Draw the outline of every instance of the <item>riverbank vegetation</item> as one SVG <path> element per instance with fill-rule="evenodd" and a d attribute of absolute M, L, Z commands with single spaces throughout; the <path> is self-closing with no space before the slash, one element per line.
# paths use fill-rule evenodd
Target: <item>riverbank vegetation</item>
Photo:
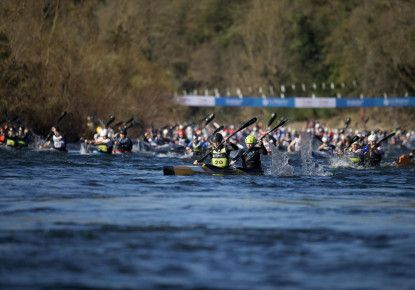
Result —
<path fill-rule="evenodd" d="M 62 111 L 67 111 L 69 120 L 64 123 L 66 131 L 81 132 L 86 131 L 86 117 L 105 118 L 112 114 L 125 119 L 133 116 L 146 126 L 152 122 L 156 125 L 192 119 L 199 111 L 175 105 L 173 95 L 177 93 L 217 89 L 223 94 L 228 89 L 242 88 L 244 94 L 259 95 L 258 88 L 273 88 L 275 96 L 279 96 L 282 85 L 286 86 L 285 96 L 298 96 L 305 95 L 354 97 L 413 95 L 415 91 L 415 6 L 413 1 L 399 0 L 360 1 L 322 0 L 297 1 L 285 0 L 278 1 L 164 0 L 151 1 L 55 0 L 5 0 L 0 3 L 0 108 L 18 116 L 38 132 L 46 132 Z M 304 113 L 318 116 L 319 112 L 298 110 L 292 113 L 294 118 L 301 118 Z M 304 83 L 309 89 L 305 91 L 298 89 Z M 407 109 L 413 117 L 414 109 Z M 290 84 L 297 84 L 296 91 Z"/>

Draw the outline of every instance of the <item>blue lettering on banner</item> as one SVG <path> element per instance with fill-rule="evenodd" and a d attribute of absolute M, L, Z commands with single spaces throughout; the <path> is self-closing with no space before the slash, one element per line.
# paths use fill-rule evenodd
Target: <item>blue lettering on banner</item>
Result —
<path fill-rule="evenodd" d="M 194 96 L 180 96 L 176 98 L 179 105 L 206 107 L 206 106 L 243 107 L 258 107 L 281 108 L 341 108 L 364 107 L 404 107 L 415 106 L 415 97 L 401 97 L 379 98 L 306 98 L 302 97 L 288 98 L 284 98 L 270 97 L 266 98 L 258 97 L 247 97 L 243 98 L 235 97 Z"/>

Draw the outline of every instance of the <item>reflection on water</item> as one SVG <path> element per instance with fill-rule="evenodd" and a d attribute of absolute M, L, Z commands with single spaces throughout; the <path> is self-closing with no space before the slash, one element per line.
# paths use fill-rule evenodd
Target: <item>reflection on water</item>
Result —
<path fill-rule="evenodd" d="M 267 173 L 263 176 L 164 176 L 161 169 L 165 165 L 190 165 L 193 160 L 188 158 L 136 153 L 125 156 L 96 156 L 79 154 L 79 146 L 68 154 L 54 154 L 30 152 L 0 152 L 3 184 L 0 193 L 0 289 L 32 288 L 58 289 L 62 288 L 165 289 L 412 289 L 415 284 L 415 193 L 414 168 L 389 167 L 370 169 L 334 166 L 327 161 L 310 159 L 311 141 L 306 141 L 302 154 L 287 155 L 274 149 L 272 155 L 262 160 Z"/>

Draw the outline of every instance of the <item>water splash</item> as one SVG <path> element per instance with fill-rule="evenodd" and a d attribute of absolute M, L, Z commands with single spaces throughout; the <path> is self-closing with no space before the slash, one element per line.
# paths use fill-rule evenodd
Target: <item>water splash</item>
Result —
<path fill-rule="evenodd" d="M 271 167 L 271 175 L 286 176 L 293 176 L 294 174 L 294 168 L 288 163 L 289 159 L 284 153 L 278 150 L 274 144 L 270 144 L 271 152 L 272 152 Z"/>
<path fill-rule="evenodd" d="M 87 144 L 83 143 L 81 143 L 80 154 L 86 154 L 87 152 Z"/>
<path fill-rule="evenodd" d="M 323 168 L 324 167 L 311 159 L 312 143 L 312 139 L 310 135 L 306 132 L 302 132 L 301 147 L 301 155 L 302 171 L 302 175 L 309 176 L 324 176 L 331 175 L 330 173 L 326 173 Z"/>
<path fill-rule="evenodd" d="M 344 168 L 357 167 L 357 165 L 354 165 L 349 162 L 347 157 L 345 156 L 338 156 L 335 158 L 330 158 L 329 161 L 330 165 L 335 168 L 341 167 Z"/>

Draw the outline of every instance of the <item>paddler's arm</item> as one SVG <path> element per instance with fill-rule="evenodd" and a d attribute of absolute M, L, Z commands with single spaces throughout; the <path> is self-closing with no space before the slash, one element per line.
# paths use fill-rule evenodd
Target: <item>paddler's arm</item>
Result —
<path fill-rule="evenodd" d="M 40 144 L 39 149 L 44 149 L 49 148 L 51 141 L 46 142 L 43 146 L 41 145 Z"/>
<path fill-rule="evenodd" d="M 232 160 L 230 163 L 231 166 L 235 165 L 237 161 L 238 160 L 240 159 L 242 155 L 246 152 L 245 149 L 239 149 L 238 153 L 236 155 Z"/>
<path fill-rule="evenodd" d="M 194 161 L 194 163 L 192 164 L 197 165 L 202 162 L 211 154 L 212 150 L 212 148 L 210 148 L 206 153 L 206 154 L 199 159 Z"/>
<path fill-rule="evenodd" d="M 260 149 L 258 150 L 260 154 L 264 155 L 268 155 L 268 152 L 262 141 L 262 139 L 259 143 L 260 147 L 257 147 Z"/>

